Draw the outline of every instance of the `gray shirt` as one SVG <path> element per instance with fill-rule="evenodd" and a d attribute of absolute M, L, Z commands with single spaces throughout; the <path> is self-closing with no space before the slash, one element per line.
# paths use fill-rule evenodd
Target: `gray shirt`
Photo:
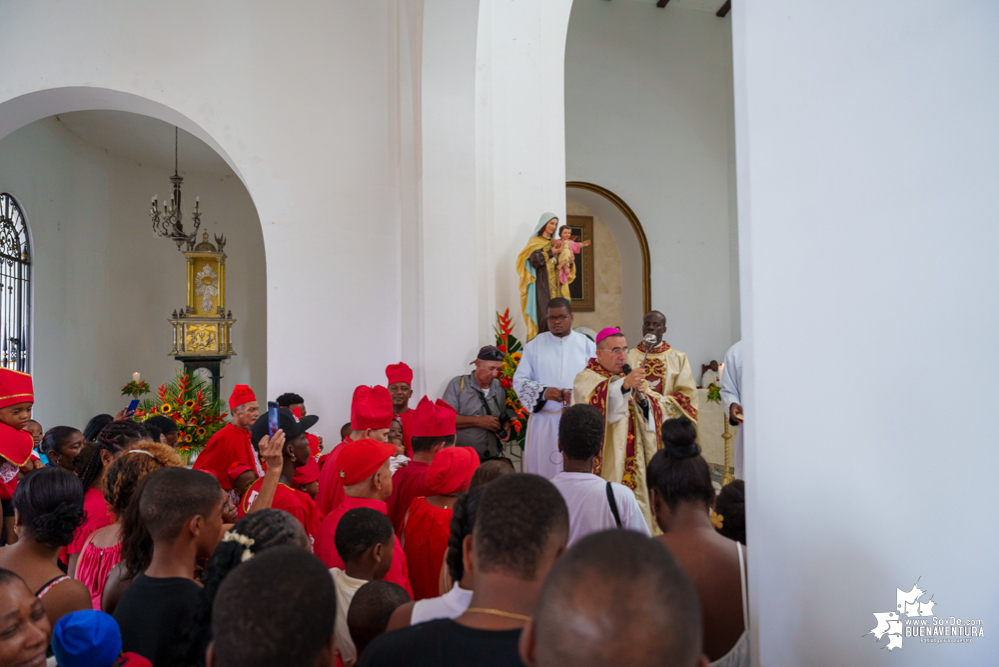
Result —
<path fill-rule="evenodd" d="M 453 378 L 444 392 L 442 400 L 453 407 L 459 416 L 490 416 L 498 417 L 506 408 L 506 392 L 498 379 L 493 380 L 490 386 L 488 396 L 485 396 L 471 373 Z M 471 427 L 456 430 L 456 446 L 473 447 L 483 459 L 501 455 L 501 445 L 495 433 L 479 427 Z M 485 409 L 482 398 L 488 406 L 488 414 Z"/>

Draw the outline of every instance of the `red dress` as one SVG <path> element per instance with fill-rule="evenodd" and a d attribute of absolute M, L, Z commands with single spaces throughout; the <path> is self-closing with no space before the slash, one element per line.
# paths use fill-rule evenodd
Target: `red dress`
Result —
<path fill-rule="evenodd" d="M 244 464 L 256 471 L 259 477 L 263 477 L 264 471 L 251 444 L 250 432 L 228 422 L 223 428 L 213 435 L 196 459 L 192 467 L 196 470 L 202 470 L 215 475 L 224 490 L 232 490 L 232 484 L 228 475 L 230 466 L 234 463 Z"/>
<path fill-rule="evenodd" d="M 413 599 L 418 600 L 440 596 L 439 585 L 441 569 L 448 546 L 452 509 L 439 508 L 430 504 L 423 496 L 412 501 L 404 530 L 405 551 L 413 592 Z"/>
<path fill-rule="evenodd" d="M 286 511 L 298 520 L 302 525 L 310 539 L 310 543 L 315 547 L 321 524 L 321 516 L 315 503 L 307 493 L 293 489 L 280 482 L 275 492 L 271 508 Z M 260 478 L 249 487 L 238 507 L 238 515 L 241 519 L 246 514 L 259 493 L 264 478 Z"/>
<path fill-rule="evenodd" d="M 319 490 L 315 500 L 320 512 L 325 516 L 342 502 L 344 498 L 343 486 L 337 473 L 337 461 L 343 445 L 353 440 L 348 436 L 345 440 L 334 448 L 324 459 L 319 480 Z"/>
<path fill-rule="evenodd" d="M 315 545 L 315 553 L 328 568 L 336 567 L 344 570 L 344 564 L 336 549 L 334 538 L 337 526 L 342 516 L 351 509 L 362 507 L 372 508 L 386 515 L 386 506 L 384 502 L 372 499 L 352 497 L 345 497 L 343 502 L 331 512 L 327 516 L 323 521 Z M 394 536 L 393 562 L 384 580 L 401 585 L 412 597 L 412 591 L 407 564 L 407 560 L 398 538 Z"/>
<path fill-rule="evenodd" d="M 401 534 L 404 519 L 407 511 L 416 497 L 435 495 L 426 485 L 426 477 L 429 470 L 429 464 L 412 461 L 405 466 L 397 470 L 392 478 L 393 490 L 386 502 L 388 515 L 392 522 L 397 534 Z"/>

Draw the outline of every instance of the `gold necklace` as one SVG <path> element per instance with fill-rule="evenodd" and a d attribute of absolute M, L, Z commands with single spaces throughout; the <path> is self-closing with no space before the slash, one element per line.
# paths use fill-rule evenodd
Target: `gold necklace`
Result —
<path fill-rule="evenodd" d="M 489 614 L 512 619 L 524 621 L 530 621 L 532 617 L 513 613 L 495 609 L 481 608 L 468 608 L 465 612 L 473 612 Z"/>

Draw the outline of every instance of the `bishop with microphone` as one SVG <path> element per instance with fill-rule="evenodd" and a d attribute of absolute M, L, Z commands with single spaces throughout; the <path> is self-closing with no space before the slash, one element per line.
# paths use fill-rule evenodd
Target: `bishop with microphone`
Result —
<path fill-rule="evenodd" d="M 576 376 L 573 386 L 572 403 L 584 403 L 594 406 L 605 416 L 605 427 L 603 448 L 593 470 L 606 480 L 623 484 L 633 491 L 652 534 L 658 532 L 651 509 L 646 481 L 646 466 L 658 449 L 661 440 L 659 430 L 665 418 L 665 400 L 646 380 L 647 374 L 642 357 L 637 357 L 635 369 L 627 363 L 629 355 L 626 338 L 622 332 L 614 328 L 605 328 L 596 337 L 596 357 L 590 359 L 585 369 Z"/>

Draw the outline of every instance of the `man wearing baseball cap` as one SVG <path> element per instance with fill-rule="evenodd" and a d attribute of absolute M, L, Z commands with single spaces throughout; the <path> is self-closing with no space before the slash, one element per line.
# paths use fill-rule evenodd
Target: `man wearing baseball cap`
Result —
<path fill-rule="evenodd" d="M 345 445 L 358 440 L 367 439 L 387 443 L 392 420 L 392 400 L 387 388 L 378 385 L 371 387 L 362 385 L 355 388 L 351 406 L 351 434 L 328 455 L 323 462 L 319 482 L 319 489 L 316 500 L 321 512 L 326 515 L 340 504 L 344 497 L 343 486 L 337 472 L 338 459 Z"/>
<path fill-rule="evenodd" d="M 276 439 L 281 432 L 284 440 L 281 452 L 280 474 L 276 471 L 280 468 L 276 461 L 268 466 L 268 475 L 257 480 L 248 488 L 238 506 L 239 518 L 250 512 L 270 508 L 284 510 L 299 520 L 309 537 L 314 544 L 319 532 L 321 515 L 312 498 L 306 492 L 295 490 L 292 486 L 296 470 L 307 464 L 311 457 L 306 431 L 318 421 L 318 416 L 308 415 L 299 420 L 286 408 L 279 408 L 279 431 L 274 434 Z M 253 447 L 259 447 L 262 440 L 269 435 L 268 415 L 260 415 L 252 427 L 251 435 Z M 268 503 L 267 498 L 273 488 L 273 499 Z M 274 476 L 278 476 L 278 483 L 274 483 Z"/>
<path fill-rule="evenodd" d="M 498 434 L 501 430 L 499 418 L 506 411 L 506 392 L 498 379 L 505 354 L 496 347 L 491 345 L 482 347 L 474 361 L 475 369 L 472 373 L 453 378 L 441 398 L 457 412 L 456 424 L 457 432 L 456 445 L 474 448 L 482 461 L 502 456 L 502 447 Z"/>
<path fill-rule="evenodd" d="M 456 413 L 451 406 L 439 399 L 434 403 L 424 396 L 413 413 L 413 448 L 412 461 L 394 473 L 392 483 L 392 494 L 387 501 L 388 515 L 397 531 L 401 530 L 403 519 L 413 500 L 418 497 L 434 495 L 426 483 L 426 477 L 431 464 L 438 453 L 445 448 L 453 446 L 456 438 Z"/>
<path fill-rule="evenodd" d="M 363 507 L 370 508 L 387 515 L 386 500 L 392 493 L 392 478 L 389 467 L 389 459 L 395 455 L 395 445 L 369 439 L 361 439 L 344 445 L 337 461 L 336 473 L 343 485 L 345 496 L 342 503 L 326 516 L 322 523 L 315 545 L 315 553 L 328 568 L 344 568 L 344 564 L 336 549 L 334 537 L 340 520 L 348 510 Z M 404 552 L 396 536 L 394 540 L 393 560 L 389 571 L 384 580 L 401 585 L 412 597 L 412 591 Z"/>
<path fill-rule="evenodd" d="M 229 399 L 230 421 L 223 428 L 213 435 L 198 456 L 192 467 L 215 475 L 223 489 L 229 492 L 234 503 L 239 503 L 239 498 L 234 496 L 228 473 L 231 466 L 235 463 L 246 465 L 254 469 L 259 477 L 263 477 L 264 471 L 257 453 L 252 445 L 249 430 L 259 416 L 259 405 L 252 389 L 246 385 L 236 385 Z"/>

